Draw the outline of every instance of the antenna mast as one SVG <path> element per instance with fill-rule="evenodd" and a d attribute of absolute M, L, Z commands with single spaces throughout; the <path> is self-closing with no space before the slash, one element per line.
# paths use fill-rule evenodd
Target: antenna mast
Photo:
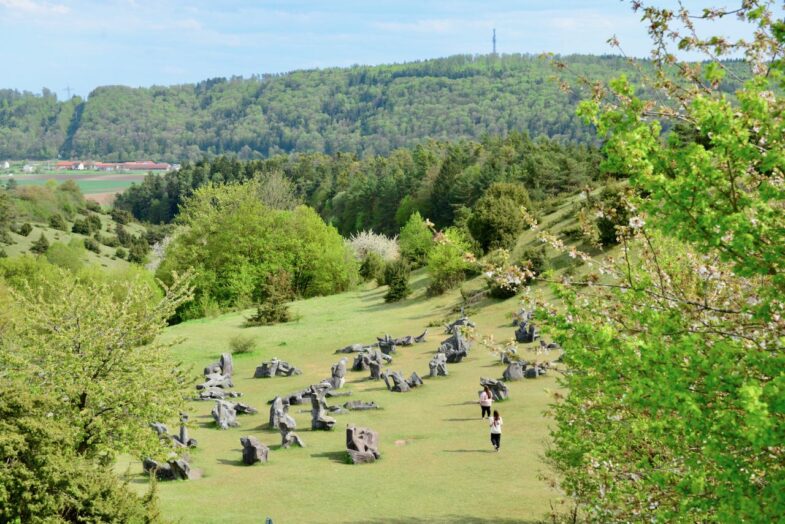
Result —
<path fill-rule="evenodd" d="M 493 55 L 496 55 L 496 30 L 494 27 L 493 32 L 492 42 L 493 48 Z"/>

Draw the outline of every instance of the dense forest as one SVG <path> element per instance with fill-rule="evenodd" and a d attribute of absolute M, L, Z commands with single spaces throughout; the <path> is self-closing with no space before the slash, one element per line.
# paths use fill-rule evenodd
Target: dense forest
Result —
<path fill-rule="evenodd" d="M 360 158 L 350 153 L 307 153 L 275 156 L 266 160 L 244 161 L 225 156 L 184 165 L 180 171 L 148 176 L 141 185 L 135 185 L 118 197 L 115 207 L 129 211 L 140 220 L 153 223 L 172 222 L 184 200 L 202 185 L 245 181 L 260 176 L 268 178 L 274 174 L 291 184 L 300 201 L 314 208 L 327 223 L 332 223 L 344 235 L 366 229 L 394 235 L 415 210 L 430 218 L 439 227 L 448 226 L 467 217 L 470 209 L 494 182 L 509 182 L 522 185 L 536 202 L 560 193 L 579 190 L 599 176 L 600 155 L 594 147 L 543 138 L 532 140 L 526 134 L 514 132 L 505 137 L 486 137 L 479 142 L 465 140 L 453 142 L 429 141 L 411 148 L 394 150 L 391 154 Z"/>
<path fill-rule="evenodd" d="M 549 61 L 530 55 L 477 56 L 468 55 L 401 64 L 299 71 L 284 74 L 211 79 L 195 84 L 145 88 L 106 86 L 95 89 L 85 101 L 77 97 L 62 102 L 46 88 L 41 95 L 0 89 L 0 158 L 93 158 L 111 162 L 146 158 L 179 162 L 232 153 L 248 160 L 290 152 L 381 154 L 420 143 L 425 139 L 478 139 L 487 134 L 504 134 L 511 131 L 527 131 L 532 137 L 545 136 L 584 142 L 593 140 L 593 130 L 580 122 L 574 111 L 580 93 L 565 93 L 553 79 L 555 71 Z M 636 71 L 621 57 L 575 56 L 560 58 L 576 73 L 604 81 L 626 69 L 635 77 Z M 730 92 L 738 85 L 725 80 L 723 88 Z"/>

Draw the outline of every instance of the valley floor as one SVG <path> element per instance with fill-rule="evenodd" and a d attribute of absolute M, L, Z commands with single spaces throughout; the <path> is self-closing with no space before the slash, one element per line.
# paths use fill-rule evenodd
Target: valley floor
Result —
<path fill-rule="evenodd" d="M 459 316 L 451 310 L 461 299 L 457 291 L 432 299 L 424 298 L 425 277 L 421 274 L 414 279 L 415 295 L 402 303 L 384 304 L 384 288 L 366 287 L 348 293 L 296 302 L 291 308 L 300 320 L 279 326 L 244 328 L 242 313 L 189 322 L 168 329 L 164 335 L 167 340 L 183 339 L 174 349 L 175 356 L 191 367 L 194 377 L 228 347 L 229 339 L 238 334 L 255 335 L 258 343 L 254 353 L 235 356 L 234 388 L 245 395 L 239 400 L 260 409 L 258 415 L 237 416 L 241 427 L 223 431 L 216 428 L 210 415 L 213 402 L 190 402 L 194 427 L 190 433 L 200 444 L 192 453 L 192 466 L 203 471 L 198 481 L 159 483 L 160 503 L 165 517 L 186 522 L 263 522 L 268 516 L 276 523 L 342 522 L 347 523 L 510 523 L 540 521 L 560 497 L 540 476 L 548 473 L 542 457 L 548 442 L 548 420 L 544 413 L 553 390 L 558 388 L 555 371 L 540 379 L 510 383 L 510 400 L 495 404 L 505 421 L 501 453 L 492 452 L 487 423 L 481 419 L 477 400 L 480 377 L 500 378 L 505 366 L 478 340 L 492 334 L 498 342 L 512 338 L 514 330 L 509 314 L 517 308 L 516 299 L 484 302 L 471 317 L 477 324 L 476 340 L 467 360 L 448 366 L 450 377 L 425 378 L 425 386 L 404 394 L 388 392 L 383 381 L 369 381 L 365 372 L 348 372 L 346 387 L 353 396 L 328 399 L 328 404 L 341 404 L 349 399 L 374 401 L 384 409 L 334 416 L 338 421 L 333 432 L 310 431 L 310 404 L 290 407 L 307 448 L 279 449 L 280 434 L 267 428 L 268 401 L 278 394 L 290 393 L 330 376 L 330 366 L 343 357 L 333 351 L 354 342 L 370 343 L 387 332 L 394 337 L 420 333 L 429 323 Z M 382 460 L 370 465 L 352 465 L 345 463 L 345 427 L 349 424 L 370 427 L 380 433 Z M 444 337 L 442 327 L 430 327 L 427 343 L 399 349 L 389 369 L 426 376 L 431 355 Z M 304 374 L 292 378 L 253 379 L 255 367 L 274 356 L 300 367 Z M 269 464 L 242 465 L 240 436 L 254 435 L 271 448 Z M 137 461 L 129 465 L 131 483 L 141 492 L 148 487 Z M 554 353 L 536 358 L 554 359 Z"/>

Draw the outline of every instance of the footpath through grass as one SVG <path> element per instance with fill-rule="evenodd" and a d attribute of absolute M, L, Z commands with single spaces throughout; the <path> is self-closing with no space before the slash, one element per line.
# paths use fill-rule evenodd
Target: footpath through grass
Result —
<path fill-rule="evenodd" d="M 268 516 L 278 523 L 335 522 L 459 522 L 492 523 L 531 522 L 542 518 L 557 495 L 539 476 L 545 469 L 541 458 L 547 442 L 547 421 L 543 414 L 556 383 L 555 376 L 510 383 L 511 400 L 496 404 L 505 421 L 501 453 L 492 452 L 487 425 L 476 402 L 480 376 L 499 378 L 504 368 L 489 351 L 477 343 L 463 363 L 449 365 L 450 376 L 425 380 L 425 386 L 404 394 L 387 392 L 383 382 L 368 381 L 366 372 L 348 372 L 346 389 L 353 392 L 351 399 L 374 401 L 384 409 L 335 416 L 338 422 L 333 432 L 310 431 L 310 404 L 290 408 L 307 448 L 279 449 L 280 434 L 267 428 L 269 398 L 308 386 L 330 375 L 330 366 L 342 356 L 333 351 L 354 342 L 368 343 L 387 332 L 395 337 L 420 333 L 429 322 L 457 315 L 449 311 L 458 301 L 457 291 L 431 300 L 424 297 L 425 277 L 415 277 L 415 296 L 399 304 L 384 304 L 384 288 L 368 288 L 331 297 L 316 298 L 295 303 L 292 308 L 301 320 L 272 327 L 243 328 L 243 314 L 234 314 L 177 325 L 164 333 L 167 339 L 185 338 L 174 350 L 176 357 L 193 366 L 194 376 L 228 347 L 229 339 L 238 334 L 254 334 L 259 346 L 254 353 L 235 357 L 235 385 L 244 395 L 240 400 L 259 409 L 259 415 L 237 417 L 241 427 L 223 431 L 216 428 L 210 416 L 213 402 L 193 402 L 189 405 L 194 423 L 192 434 L 200 444 L 192 453 L 192 467 L 202 469 L 202 479 L 159 484 L 163 516 L 187 522 L 263 522 Z M 382 459 L 375 464 L 354 466 L 345 462 L 345 428 L 348 423 L 369 427 L 380 432 Z M 514 329 L 507 314 L 516 308 L 515 298 L 504 302 L 487 302 L 474 315 L 478 336 L 494 334 L 498 341 L 511 337 Z M 443 337 L 443 328 L 431 327 L 427 343 L 399 349 L 390 368 L 409 375 L 414 371 L 427 376 L 428 362 Z M 302 368 L 303 375 L 289 378 L 253 379 L 254 367 L 275 356 Z M 269 464 L 242 465 L 240 436 L 252 434 L 271 447 Z M 147 482 L 138 463 L 131 464 L 132 483 L 144 491 Z M 328 404 L 341 404 L 349 398 L 328 399 Z"/>

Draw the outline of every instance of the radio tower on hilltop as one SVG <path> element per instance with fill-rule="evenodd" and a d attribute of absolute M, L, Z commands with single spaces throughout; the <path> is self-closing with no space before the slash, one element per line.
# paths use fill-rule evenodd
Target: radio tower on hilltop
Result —
<path fill-rule="evenodd" d="M 493 55 L 496 55 L 496 30 L 494 27 L 493 32 L 492 43 L 493 51 Z"/>

